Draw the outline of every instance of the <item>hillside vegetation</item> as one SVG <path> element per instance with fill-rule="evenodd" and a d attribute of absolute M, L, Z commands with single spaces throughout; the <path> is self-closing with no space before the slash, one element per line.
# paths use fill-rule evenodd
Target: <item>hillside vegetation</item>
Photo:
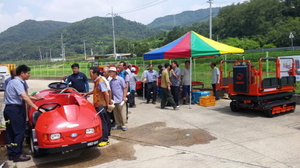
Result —
<path fill-rule="evenodd" d="M 15 26 L 11 27 L 5 31 L 0 34 L 0 44 L 2 44 L 6 42 L 12 42 L 19 43 L 24 42 L 30 40 L 37 40 L 42 38 L 46 38 L 47 36 L 64 28 L 71 24 L 70 23 L 53 21 L 43 21 L 27 20 Z"/>
<path fill-rule="evenodd" d="M 147 25 L 147 27 L 157 30 L 172 30 L 174 26 L 184 26 L 191 25 L 195 22 L 201 22 L 208 21 L 209 19 L 210 13 L 210 9 L 208 8 L 206 9 L 201 9 L 193 11 L 185 11 L 181 13 L 173 15 L 169 15 L 162 17 L 156 18 L 154 21 Z M 212 17 L 217 16 L 220 9 L 219 7 L 217 8 L 212 8 Z"/>
<path fill-rule="evenodd" d="M 60 57 L 61 51 L 61 34 L 62 34 L 66 52 L 66 57 L 85 53 L 84 52 L 83 43 L 84 39 L 86 42 L 87 55 L 89 55 L 91 48 L 94 54 L 100 54 L 110 52 L 112 52 L 112 46 L 110 51 L 109 46 L 112 42 L 112 20 L 108 17 L 93 17 L 81 21 L 66 25 L 60 29 L 52 29 L 53 26 L 48 25 L 49 22 L 26 21 L 0 34 L 0 39 L 5 39 L 0 45 L 0 61 L 5 61 L 13 59 L 16 60 L 25 60 L 40 59 L 40 54 L 39 50 L 40 48 L 42 57 L 45 58 L 50 56 L 50 48 L 52 57 Z M 115 34 L 116 40 L 127 39 L 126 48 L 128 48 L 128 42 L 135 40 L 139 40 L 148 37 L 154 33 L 152 30 L 148 29 L 145 25 L 127 20 L 118 16 L 114 18 L 115 26 Z M 47 26 L 52 30 L 47 33 L 38 33 L 43 31 Z M 118 49 L 117 52 L 123 52 Z M 14 37 L 18 37 L 18 39 L 14 39 Z M 56 25 L 55 21 L 53 24 Z"/>

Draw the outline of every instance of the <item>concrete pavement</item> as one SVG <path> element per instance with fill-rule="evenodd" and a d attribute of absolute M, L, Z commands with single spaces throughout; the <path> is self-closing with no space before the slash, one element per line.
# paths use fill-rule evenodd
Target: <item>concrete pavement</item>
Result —
<path fill-rule="evenodd" d="M 247 110 L 237 113 L 231 112 L 229 105 L 230 101 L 225 99 L 218 101 L 216 106 L 208 107 L 202 107 L 194 104 L 190 110 L 188 105 L 181 106 L 179 110 L 167 109 L 163 110 L 159 108 L 160 104 L 145 104 L 141 97 L 136 97 L 137 108 L 130 108 L 128 126 L 129 130 L 125 132 L 118 130 L 113 130 L 111 138 L 112 144 L 102 148 L 98 147 L 76 151 L 66 154 L 56 154 L 50 155 L 40 158 L 35 158 L 27 162 L 20 162 L 15 164 L 9 161 L 7 162 L 10 167 L 17 166 L 18 168 L 29 167 L 70 167 L 74 168 L 79 167 L 124 167 L 128 168 L 153 167 L 211 167 L 215 168 L 224 167 L 274 167 L 279 168 L 300 167 L 300 145 L 299 141 L 300 137 L 300 120 L 299 107 L 298 105 L 295 112 L 279 115 L 273 118 L 265 118 L 262 112 Z M 53 81 L 39 80 L 28 80 L 30 93 L 36 91 L 47 88 L 47 84 Z"/>

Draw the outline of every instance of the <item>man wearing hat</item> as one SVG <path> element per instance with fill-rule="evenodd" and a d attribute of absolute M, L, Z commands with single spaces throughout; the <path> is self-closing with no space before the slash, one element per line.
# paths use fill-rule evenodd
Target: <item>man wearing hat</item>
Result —
<path fill-rule="evenodd" d="M 114 130 L 119 129 L 123 129 L 121 130 L 125 131 L 127 130 L 126 123 L 127 119 L 126 118 L 126 112 L 124 106 L 125 102 L 126 104 L 127 87 L 123 78 L 117 75 L 117 72 L 116 67 L 110 67 L 109 72 L 109 73 L 112 78 L 110 82 L 110 83 L 112 98 L 115 104 L 114 113 L 114 117 L 116 122 L 116 126 L 111 128 Z"/>
<path fill-rule="evenodd" d="M 135 67 L 132 67 L 131 70 L 129 81 L 131 92 L 130 90 L 129 101 L 129 107 L 133 107 L 134 108 L 136 107 L 135 100 L 135 94 L 136 86 L 136 82 L 140 80 L 139 79 L 137 75 L 135 74 L 136 70 L 136 68 Z"/>

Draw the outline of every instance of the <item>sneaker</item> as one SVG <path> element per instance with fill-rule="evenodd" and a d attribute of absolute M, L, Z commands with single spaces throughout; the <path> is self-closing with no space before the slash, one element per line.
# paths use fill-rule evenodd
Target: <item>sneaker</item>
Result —
<path fill-rule="evenodd" d="M 127 131 L 129 129 L 125 127 L 121 129 L 124 131 Z"/>
<path fill-rule="evenodd" d="M 110 129 L 114 130 L 121 129 L 123 128 L 119 126 L 115 126 Z"/>
<path fill-rule="evenodd" d="M 181 106 L 177 106 L 172 108 L 175 110 L 179 109 L 179 107 Z"/>
<path fill-rule="evenodd" d="M 31 159 L 31 157 L 24 155 L 20 155 L 20 157 L 12 160 L 14 161 L 12 162 L 20 162 L 27 161 Z"/>
<path fill-rule="evenodd" d="M 101 147 L 105 146 L 110 144 L 110 140 L 106 141 L 104 141 L 99 143 L 98 146 Z"/>

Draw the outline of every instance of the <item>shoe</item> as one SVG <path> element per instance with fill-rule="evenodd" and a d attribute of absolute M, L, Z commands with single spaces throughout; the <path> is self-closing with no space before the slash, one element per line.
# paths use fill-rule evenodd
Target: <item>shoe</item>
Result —
<path fill-rule="evenodd" d="M 149 104 L 149 101 L 147 101 L 146 104 Z"/>
<path fill-rule="evenodd" d="M 183 100 L 183 105 L 187 105 L 189 104 L 185 101 L 187 100 Z"/>
<path fill-rule="evenodd" d="M 160 109 L 169 109 L 166 107 L 162 108 Z"/>
<path fill-rule="evenodd" d="M 125 127 L 121 129 L 124 131 L 127 131 L 129 129 Z"/>
<path fill-rule="evenodd" d="M 14 159 L 12 157 L 8 157 L 8 160 L 11 161 Z"/>
<path fill-rule="evenodd" d="M 20 157 L 12 160 L 15 162 L 20 162 L 27 161 L 31 159 L 31 157 L 24 155 L 20 155 Z"/>
<path fill-rule="evenodd" d="M 110 144 L 110 140 L 108 140 L 106 141 L 101 142 L 97 145 L 100 147 L 102 147 Z"/>
<path fill-rule="evenodd" d="M 181 106 L 177 106 L 172 108 L 175 110 L 179 109 L 179 107 Z"/>
<path fill-rule="evenodd" d="M 156 102 L 152 102 L 152 104 L 156 104 Z"/>
<path fill-rule="evenodd" d="M 115 126 L 110 129 L 114 130 L 121 129 L 123 128 L 119 126 Z"/>

